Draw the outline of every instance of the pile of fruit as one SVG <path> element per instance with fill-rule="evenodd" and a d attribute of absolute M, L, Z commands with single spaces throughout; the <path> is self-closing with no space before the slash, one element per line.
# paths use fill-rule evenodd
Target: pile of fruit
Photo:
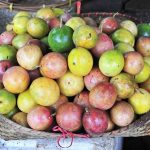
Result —
<path fill-rule="evenodd" d="M 150 109 L 150 25 L 145 23 L 137 25 L 132 20 L 124 20 L 119 22 L 115 17 L 106 17 L 102 19 L 98 23 L 90 17 L 71 16 L 68 12 L 58 17 L 54 11 L 49 8 L 42 8 L 33 16 L 26 12 L 18 12 L 14 17 L 11 24 L 6 26 L 6 30 L 0 36 L 0 113 L 11 119 L 21 125 L 37 130 L 43 130 L 50 131 L 56 125 L 65 130 L 72 132 L 79 131 L 84 132 L 84 130 L 90 135 L 96 135 L 113 130 L 115 128 L 127 126 L 135 120 L 140 115 L 147 113 Z"/>

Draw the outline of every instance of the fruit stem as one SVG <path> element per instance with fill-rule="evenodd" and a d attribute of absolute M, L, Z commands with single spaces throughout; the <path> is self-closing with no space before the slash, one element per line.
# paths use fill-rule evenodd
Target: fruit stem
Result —
<path fill-rule="evenodd" d="M 117 11 L 115 14 L 114 12 L 113 18 L 115 18 L 115 16 L 119 14 Z"/>

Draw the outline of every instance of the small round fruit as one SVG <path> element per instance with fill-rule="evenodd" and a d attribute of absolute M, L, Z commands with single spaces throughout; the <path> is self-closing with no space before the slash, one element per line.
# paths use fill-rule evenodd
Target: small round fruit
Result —
<path fill-rule="evenodd" d="M 96 32 L 94 28 L 90 26 L 86 25 L 83 25 L 79 27 L 74 31 L 73 35 L 73 39 L 74 43 L 76 46 L 77 47 L 81 47 L 85 48 L 90 49 L 94 47 L 95 47 L 96 43 L 98 39 L 97 33 Z"/>
<path fill-rule="evenodd" d="M 124 66 L 124 59 L 123 55 L 119 52 L 115 50 L 109 50 L 111 51 L 104 52 L 100 58 L 99 61 L 99 67 L 102 73 L 107 76 L 110 77 L 112 77 L 118 75 L 122 70 Z"/>
<path fill-rule="evenodd" d="M 17 94 L 22 92 L 26 90 L 29 84 L 30 80 L 28 72 L 26 70 L 19 66 L 15 66 L 10 68 L 4 73 L 3 78 L 3 82 L 5 89 L 12 93 L 13 93 Z"/>
<path fill-rule="evenodd" d="M 140 88 L 142 88 L 146 90 L 150 93 L 150 76 L 149 79 L 144 82 L 140 85 Z"/>
<path fill-rule="evenodd" d="M 122 102 L 118 102 L 115 106 L 114 105 L 110 112 L 112 121 L 118 126 L 123 127 L 129 125 L 134 119 L 134 111 L 131 105 L 128 103 L 124 101 L 120 101 Z"/>
<path fill-rule="evenodd" d="M 100 83 L 91 90 L 89 96 L 89 101 L 91 105 L 92 106 L 99 109 L 104 110 L 110 109 L 114 104 L 117 98 L 117 91 L 115 87 L 114 88 L 113 84 L 105 82 L 101 82 L 103 83 Z"/>
<path fill-rule="evenodd" d="M 109 80 L 109 78 L 107 76 L 103 75 L 99 68 L 96 67 L 92 69 L 89 73 L 90 74 L 87 74 L 84 78 L 84 83 L 86 88 L 90 91 L 97 85 L 102 82 L 108 82 Z"/>
<path fill-rule="evenodd" d="M 48 77 L 53 79 L 57 79 L 64 75 L 66 73 L 67 69 L 67 61 L 63 55 L 59 53 L 55 52 L 51 52 L 51 53 L 46 54 L 42 59 L 40 63 L 40 71 L 43 76 Z"/>
<path fill-rule="evenodd" d="M 145 58 L 144 56 L 144 62 L 146 62 L 150 67 L 150 56 L 146 56 Z"/>
<path fill-rule="evenodd" d="M 27 121 L 30 127 L 35 130 L 42 130 L 40 131 L 48 129 L 52 124 L 53 123 L 53 119 L 51 110 L 45 107 L 41 106 L 38 106 L 36 107 L 29 112 L 27 116 Z"/>
<path fill-rule="evenodd" d="M 21 126 L 28 127 L 27 118 L 27 114 L 23 112 L 19 112 L 15 114 L 12 118 L 13 121 L 21 125 Z"/>
<path fill-rule="evenodd" d="M 81 92 L 83 90 L 84 86 L 84 84 L 83 77 L 77 76 L 72 73 L 68 71 L 67 73 L 62 76 L 62 77 L 58 79 L 58 84 L 60 88 L 61 93 L 66 96 L 74 96 Z"/>
<path fill-rule="evenodd" d="M 125 99 L 131 97 L 134 93 L 134 87 L 133 83 L 130 79 L 128 75 L 129 74 L 124 73 L 120 73 L 120 74 L 112 78 L 111 77 L 110 83 L 111 83 L 115 86 L 117 90 L 117 94 L 120 99 Z"/>
<path fill-rule="evenodd" d="M 79 27 L 86 24 L 84 20 L 82 18 L 78 17 L 71 17 L 66 23 L 65 25 L 70 27 L 74 30 L 75 30 Z"/>
<path fill-rule="evenodd" d="M 31 95 L 29 90 L 27 90 L 19 94 L 17 101 L 18 108 L 23 112 L 25 113 L 29 113 L 33 108 L 37 106 L 36 102 L 35 101 Z"/>
<path fill-rule="evenodd" d="M 150 109 L 150 93 L 147 91 L 141 88 L 137 89 L 133 96 L 129 98 L 129 101 L 133 108 L 136 114 L 140 114 L 140 115 L 145 113 L 149 111 Z"/>
<path fill-rule="evenodd" d="M 80 47 L 72 49 L 68 56 L 68 64 L 70 71 L 74 74 L 78 76 L 86 76 L 91 70 L 93 66 L 93 59 L 91 53 L 87 50 L 83 48 Z"/>
<path fill-rule="evenodd" d="M 137 52 L 129 52 L 124 55 L 125 61 L 124 69 L 123 70 L 128 73 L 132 75 L 136 75 L 137 74 L 142 70 L 144 66 L 144 62 L 143 58 L 141 54 Z"/>
<path fill-rule="evenodd" d="M 17 51 L 17 60 L 19 64 L 19 65 L 28 70 L 33 70 L 37 68 L 38 65 L 39 67 L 40 61 L 43 55 L 41 50 L 38 46 L 31 44 L 30 45 L 26 45 L 21 48 Z"/>
<path fill-rule="evenodd" d="M 31 16 L 31 14 L 29 12 L 25 11 L 21 11 L 17 12 L 13 19 L 13 20 L 17 18 L 18 17 L 26 17 L 30 18 Z"/>
<path fill-rule="evenodd" d="M 144 63 L 144 65 L 143 69 L 140 71 L 141 72 L 136 75 L 135 76 L 135 82 L 137 83 L 141 83 L 146 81 L 150 76 L 150 66 L 146 63 Z"/>
<path fill-rule="evenodd" d="M 138 37 L 150 37 L 150 25 L 147 23 L 142 23 L 137 26 L 138 28 Z"/>
<path fill-rule="evenodd" d="M 115 125 L 111 119 L 109 115 L 108 116 L 108 126 L 106 130 L 108 132 L 112 131 L 114 129 Z"/>
<path fill-rule="evenodd" d="M 27 30 L 30 35 L 36 38 L 41 38 L 47 35 L 49 31 L 49 28 L 46 22 L 47 21 L 42 20 L 44 19 L 37 18 L 33 18 L 29 20 L 27 26 Z"/>
<path fill-rule="evenodd" d="M 120 23 L 120 27 L 126 29 L 132 33 L 136 38 L 138 31 L 136 24 L 132 21 L 130 20 L 125 20 Z"/>
<path fill-rule="evenodd" d="M 82 113 L 83 111 L 82 107 L 78 105 L 71 102 L 66 103 L 63 104 L 57 109 L 56 114 L 56 120 L 58 125 L 62 128 L 68 131 L 69 131 L 73 132 L 78 130 L 80 129 L 82 125 L 82 120 L 81 122 L 82 117 Z"/>
<path fill-rule="evenodd" d="M 13 116 L 18 112 L 19 112 L 19 111 L 18 107 L 14 107 L 10 112 L 4 115 L 6 117 L 10 119 L 12 119 Z"/>
<path fill-rule="evenodd" d="M 84 114 L 82 120 L 83 126 L 86 132 L 90 135 L 98 135 L 105 132 L 108 126 L 108 118 L 106 112 L 95 108 L 88 108 Z"/>
<path fill-rule="evenodd" d="M 112 41 L 113 39 L 114 43 L 118 43 L 121 42 L 126 43 L 132 46 L 133 47 L 135 42 L 135 38 L 133 34 L 129 31 L 125 29 L 122 28 L 117 30 L 112 34 Z"/>
<path fill-rule="evenodd" d="M 85 17 L 83 18 L 86 24 L 90 26 L 97 27 L 97 23 L 96 22 L 93 18 L 89 17 Z"/>
<path fill-rule="evenodd" d="M 54 104 L 58 100 L 60 95 L 60 91 L 58 86 L 56 82 L 56 81 L 53 80 L 49 78 L 43 77 L 41 77 L 36 79 L 31 83 L 30 88 L 30 93 L 31 95 L 34 99 L 37 104 L 44 106 L 49 106 Z"/>
<path fill-rule="evenodd" d="M 0 92 L 0 114 L 7 114 L 12 110 L 13 110 L 16 105 L 16 100 L 15 95 L 9 92 L 4 89 L 1 89 Z"/>

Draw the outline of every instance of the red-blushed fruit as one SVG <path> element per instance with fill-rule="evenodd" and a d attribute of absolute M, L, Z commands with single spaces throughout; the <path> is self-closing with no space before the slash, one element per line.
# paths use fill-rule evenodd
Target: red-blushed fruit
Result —
<path fill-rule="evenodd" d="M 26 70 L 19 66 L 14 66 L 10 68 L 4 73 L 2 81 L 3 81 L 3 86 L 4 84 L 5 89 L 12 93 L 17 94 L 22 92 L 26 90 L 30 82 L 30 80 L 28 72 Z"/>
<path fill-rule="evenodd" d="M 58 18 L 54 17 L 54 18 L 47 19 L 46 21 L 50 29 L 52 29 L 56 27 L 60 27 L 60 20 Z"/>
<path fill-rule="evenodd" d="M 91 90 L 89 96 L 89 101 L 92 106 L 99 109 L 106 110 L 111 108 L 114 104 L 117 98 L 117 91 L 115 87 L 114 88 L 113 84 L 105 82 L 101 82 L 103 83 L 100 83 Z"/>
<path fill-rule="evenodd" d="M 92 18 L 90 17 L 85 17 L 83 18 L 86 24 L 90 26 L 96 27 L 97 25 L 96 21 Z"/>
<path fill-rule="evenodd" d="M 11 67 L 12 65 L 11 61 L 7 60 L 4 60 L 0 61 L 0 81 L 2 81 L 3 75 L 7 69 Z"/>
<path fill-rule="evenodd" d="M 84 114 L 82 120 L 83 126 L 86 132 L 90 135 L 97 135 L 105 132 L 108 126 L 108 120 L 107 113 L 104 111 L 94 108 L 88 108 Z"/>
<path fill-rule="evenodd" d="M 56 120 L 58 125 L 62 128 L 68 131 L 72 131 L 70 132 L 76 131 L 80 129 L 82 125 L 82 120 L 81 122 L 83 110 L 81 106 L 78 105 L 71 102 L 67 102 L 69 103 L 65 103 L 61 105 L 60 106 L 57 110 L 56 113 Z"/>
<path fill-rule="evenodd" d="M 66 96 L 62 95 L 60 95 L 60 96 L 56 103 L 51 106 L 54 110 L 57 110 L 59 107 L 61 105 L 67 102 L 68 102 L 68 98 Z"/>
<path fill-rule="evenodd" d="M 137 41 L 136 46 L 136 50 L 144 56 L 150 56 L 150 38 L 148 37 L 140 37 Z"/>
<path fill-rule="evenodd" d="M 124 101 L 123 101 L 116 103 L 115 106 L 114 105 L 110 112 L 112 121 L 118 126 L 123 127 L 129 125 L 134 119 L 134 111 L 131 105 L 128 103 Z"/>
<path fill-rule="evenodd" d="M 66 23 L 72 16 L 70 13 L 67 12 L 65 13 L 61 16 L 62 20 L 62 21 Z"/>
<path fill-rule="evenodd" d="M 42 59 L 40 63 L 40 71 L 43 76 L 48 77 L 53 79 L 57 79 L 64 75 L 66 73 L 67 69 L 67 61 L 63 55 L 59 53 L 55 52 L 51 52 L 51 53 L 46 54 Z"/>
<path fill-rule="evenodd" d="M 92 69 L 89 74 L 84 77 L 84 83 L 86 88 L 90 91 L 97 85 L 102 82 L 108 82 L 109 80 L 109 78 L 107 76 L 103 75 L 99 68 L 97 67 L 96 67 Z"/>
<path fill-rule="evenodd" d="M 16 34 L 14 32 L 10 31 L 3 31 L 5 32 L 1 33 L 0 38 L 0 46 L 2 44 L 6 44 L 11 45 L 12 43 L 12 41 Z"/>
<path fill-rule="evenodd" d="M 53 117 L 50 109 L 47 108 L 42 106 L 38 106 L 36 107 L 28 113 L 27 117 L 27 121 L 29 125 L 32 129 L 39 130 L 45 130 L 47 129 L 52 125 L 53 121 Z"/>
<path fill-rule="evenodd" d="M 30 70 L 28 71 L 30 78 L 30 80 L 31 82 L 36 79 L 42 76 L 41 75 L 39 68 L 36 69 L 32 70 Z"/>
<path fill-rule="evenodd" d="M 102 28 L 102 31 L 105 33 L 109 34 L 113 32 L 114 31 L 119 28 L 119 24 L 117 20 L 113 17 L 106 17 L 108 18 L 104 18 L 100 23 L 100 28 Z"/>
<path fill-rule="evenodd" d="M 82 92 L 75 96 L 74 100 L 74 104 L 75 103 L 83 107 L 83 108 L 90 107 L 91 107 L 90 103 L 89 102 L 89 92 L 87 91 L 82 91 Z"/>
<path fill-rule="evenodd" d="M 132 75 L 136 75 L 137 74 L 143 69 L 144 65 L 144 60 L 141 54 L 137 52 L 133 51 L 129 52 L 124 55 L 125 61 L 124 69 L 123 70 L 128 73 Z"/>
<path fill-rule="evenodd" d="M 106 130 L 108 132 L 113 130 L 115 126 L 115 125 L 111 119 L 108 113 L 107 112 L 108 122 L 108 126 Z"/>
<path fill-rule="evenodd" d="M 101 54 L 105 52 L 106 51 L 114 49 L 114 46 L 112 41 L 108 35 L 104 33 L 100 33 L 102 34 L 99 34 L 97 43 L 96 44 L 96 45 L 91 51 L 94 56 L 99 58 Z"/>

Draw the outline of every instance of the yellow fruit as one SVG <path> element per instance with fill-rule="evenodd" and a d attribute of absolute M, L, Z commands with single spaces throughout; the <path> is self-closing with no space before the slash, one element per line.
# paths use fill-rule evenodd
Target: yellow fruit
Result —
<path fill-rule="evenodd" d="M 150 93 L 145 90 L 141 88 L 139 88 L 129 99 L 129 101 L 133 108 L 136 114 L 143 114 L 149 111 L 150 109 Z"/>
<path fill-rule="evenodd" d="M 86 49 L 79 47 L 78 48 L 74 48 L 69 54 L 68 59 L 68 64 L 70 71 L 74 74 L 78 76 L 86 76 L 91 70 L 93 66 L 93 59 L 91 53 Z"/>
<path fill-rule="evenodd" d="M 74 31 L 73 35 L 73 39 L 74 43 L 76 46 L 77 47 L 81 47 L 85 48 L 90 49 L 94 47 L 95 47 L 98 37 L 96 32 L 94 28 L 87 25 L 83 25 L 79 27 Z"/>
<path fill-rule="evenodd" d="M 58 84 L 60 88 L 61 93 L 66 96 L 74 96 L 82 91 L 84 87 L 84 84 L 83 77 L 81 77 L 77 76 L 72 73 L 68 71 L 65 75 L 58 79 Z"/>

